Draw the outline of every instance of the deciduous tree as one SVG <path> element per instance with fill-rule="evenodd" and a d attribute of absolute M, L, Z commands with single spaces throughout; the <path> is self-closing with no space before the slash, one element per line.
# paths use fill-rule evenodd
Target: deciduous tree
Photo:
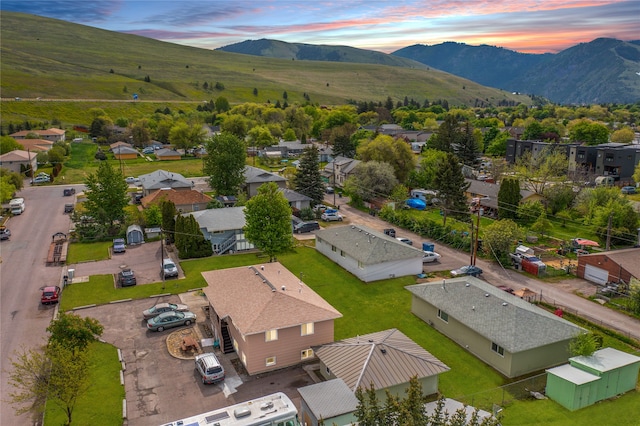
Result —
<path fill-rule="evenodd" d="M 96 319 L 88 317 L 84 317 L 71 313 L 60 312 L 58 317 L 50 323 L 46 330 L 51 334 L 48 342 L 58 344 L 74 351 L 83 351 L 91 342 L 95 341 L 102 335 L 104 328 Z"/>
<path fill-rule="evenodd" d="M 413 153 L 409 145 L 403 140 L 399 139 L 395 139 L 387 135 L 378 135 L 375 139 L 368 141 L 362 141 L 357 149 L 358 158 L 365 162 L 372 161 L 384 162 L 390 164 L 393 168 L 396 179 L 402 183 L 406 181 L 411 171 L 415 169 L 416 161 Z"/>
<path fill-rule="evenodd" d="M 500 219 L 488 225 L 483 228 L 483 250 L 493 256 L 502 257 L 511 251 L 514 242 L 522 238 L 523 233 L 520 227 L 513 221 L 509 219 Z"/>
<path fill-rule="evenodd" d="M 361 200 L 368 201 L 378 197 L 387 197 L 398 184 L 398 181 L 390 164 L 384 162 L 370 161 L 369 162 L 359 163 L 355 168 L 352 175 L 346 181 L 344 185 L 345 191 L 352 196 L 354 196 Z"/>
<path fill-rule="evenodd" d="M 129 198 L 127 195 L 128 184 L 125 182 L 124 177 L 120 171 L 112 167 L 111 164 L 105 161 L 100 163 L 96 172 L 91 174 L 86 178 L 85 183 L 87 189 L 86 194 L 87 200 L 84 204 L 87 214 L 93 218 L 99 224 L 108 228 L 110 234 L 114 234 L 117 230 L 114 226 L 116 222 L 122 223 L 125 214 L 123 209 L 129 204 Z"/>
<path fill-rule="evenodd" d="M 278 186 L 273 182 L 262 184 L 258 189 L 258 194 L 247 201 L 244 213 L 246 221 L 245 232 L 246 238 L 267 255 L 271 261 L 275 260 L 277 255 L 290 250 L 293 246 L 293 240 L 291 222 L 291 208 L 283 193 L 278 190 Z"/>
<path fill-rule="evenodd" d="M 246 159 L 246 151 L 244 143 L 231 133 L 224 133 L 214 136 L 206 145 L 206 149 L 208 154 L 205 160 L 205 172 L 209 177 L 209 183 L 211 187 L 217 195 L 236 195 L 240 190 L 245 180 L 244 171 Z"/>

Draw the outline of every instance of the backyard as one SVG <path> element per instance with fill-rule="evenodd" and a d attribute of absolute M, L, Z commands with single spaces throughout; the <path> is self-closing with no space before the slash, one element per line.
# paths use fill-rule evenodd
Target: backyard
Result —
<path fill-rule="evenodd" d="M 606 401 L 575 412 L 569 412 L 551 400 L 514 400 L 507 388 L 499 388 L 509 382 L 494 370 L 410 313 L 410 294 L 403 287 L 415 283 L 415 277 L 404 277 L 365 284 L 308 246 L 299 246 L 294 252 L 280 256 L 278 260 L 286 267 L 341 312 L 343 317 L 335 321 L 335 340 L 392 328 L 399 329 L 450 367 L 451 371 L 440 376 L 439 389 L 443 395 L 479 405 L 484 409 L 491 410 L 493 403 L 500 404 L 504 402 L 503 425 L 536 424 L 563 425 L 610 424 L 612 412 L 625 413 L 625 419 L 616 419 L 615 424 L 632 424 L 640 415 L 640 395 L 635 391 L 614 400 Z M 92 277 L 90 283 L 73 284 L 65 290 L 65 295 L 62 299 L 62 309 L 95 303 L 101 304 L 124 298 L 140 298 L 159 293 L 177 293 L 206 286 L 200 272 L 208 270 L 256 264 L 264 260 L 253 253 L 248 254 L 205 258 L 180 262 L 187 279 L 166 282 L 166 289 L 159 283 L 120 289 L 115 289 L 111 280 L 99 276 Z M 610 336 L 604 335 L 604 345 L 631 352 L 637 350 Z M 76 410 L 89 412 L 92 408 L 87 398 L 83 398 Z M 98 369 L 92 374 L 105 375 L 113 373 Z M 105 369 L 118 367 L 105 365 Z"/>

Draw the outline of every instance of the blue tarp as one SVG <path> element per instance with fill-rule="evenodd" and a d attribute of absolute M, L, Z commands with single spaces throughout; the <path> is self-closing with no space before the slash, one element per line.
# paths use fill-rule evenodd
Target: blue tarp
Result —
<path fill-rule="evenodd" d="M 426 204 L 423 200 L 416 198 L 412 198 L 405 201 L 406 205 L 412 208 L 419 210 L 423 210 L 426 208 Z"/>

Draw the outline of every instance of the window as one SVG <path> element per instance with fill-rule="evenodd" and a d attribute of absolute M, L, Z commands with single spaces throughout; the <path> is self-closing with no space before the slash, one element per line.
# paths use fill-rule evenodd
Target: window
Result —
<path fill-rule="evenodd" d="M 331 375 L 331 372 L 329 368 L 327 367 L 325 367 L 326 373 L 327 375 Z"/>
<path fill-rule="evenodd" d="M 311 349 L 308 349 L 301 351 L 301 359 L 303 360 L 311 358 L 314 356 L 313 350 Z"/>
<path fill-rule="evenodd" d="M 448 323 L 448 314 L 445 312 L 439 309 L 437 314 L 440 319 L 445 322 Z"/>
<path fill-rule="evenodd" d="M 364 269 L 364 263 L 360 261 L 358 261 L 358 268 L 360 269 Z"/>
<path fill-rule="evenodd" d="M 278 339 L 278 336 L 277 329 L 273 329 L 265 332 L 265 342 L 274 341 Z"/>
<path fill-rule="evenodd" d="M 271 366 L 276 365 L 276 358 L 277 357 L 274 356 L 266 358 L 266 366 Z"/>
<path fill-rule="evenodd" d="M 239 350 L 239 346 L 236 340 L 234 338 L 233 340 L 233 346 L 235 351 L 238 352 Z"/>
<path fill-rule="evenodd" d="M 241 356 L 242 360 L 242 362 L 246 367 L 247 363 L 246 354 L 244 353 L 243 352 Z"/>
<path fill-rule="evenodd" d="M 301 335 L 304 336 L 314 334 L 314 323 L 307 323 L 301 325 Z"/>
<path fill-rule="evenodd" d="M 491 350 L 497 353 L 501 356 L 504 356 L 504 348 L 493 342 L 492 342 L 491 346 Z"/>
<path fill-rule="evenodd" d="M 332 244 L 331 248 L 333 252 L 336 252 L 337 250 L 336 246 L 333 246 Z"/>
<path fill-rule="evenodd" d="M 341 250 L 340 253 L 341 257 L 345 257 L 345 254 L 343 250 Z"/>

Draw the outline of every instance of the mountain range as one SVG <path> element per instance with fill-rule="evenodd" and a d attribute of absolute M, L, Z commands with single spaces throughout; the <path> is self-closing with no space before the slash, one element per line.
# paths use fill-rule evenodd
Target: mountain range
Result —
<path fill-rule="evenodd" d="M 599 38 L 587 43 L 582 43 L 555 54 L 527 54 L 489 45 L 473 46 L 462 43 L 450 42 L 434 45 L 412 45 L 389 54 L 343 46 L 315 45 L 284 42 L 264 39 L 255 41 L 250 40 L 218 48 L 224 51 L 251 55 L 303 60 L 372 63 L 406 67 L 419 67 L 417 63 L 456 75 L 483 85 L 513 92 L 530 94 L 543 97 L 560 104 L 636 103 L 640 100 L 640 40 L 626 42 L 607 38 Z M 412 62 L 397 62 L 396 59 L 406 59 Z"/>

